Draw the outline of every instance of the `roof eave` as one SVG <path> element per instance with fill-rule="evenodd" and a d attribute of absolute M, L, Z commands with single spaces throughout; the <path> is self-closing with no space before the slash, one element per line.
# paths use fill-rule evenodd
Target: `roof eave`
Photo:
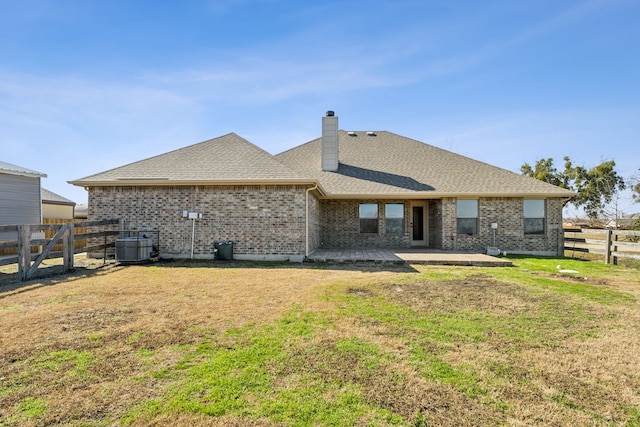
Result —
<path fill-rule="evenodd" d="M 451 198 L 538 198 L 542 199 L 551 198 L 569 199 L 577 194 L 571 192 L 565 193 L 544 193 L 540 192 L 530 193 L 468 193 L 458 192 L 454 193 L 440 192 L 414 192 L 412 193 L 330 193 L 325 195 L 323 199 L 354 199 L 358 200 L 363 199 L 393 199 L 416 200 L 432 199 Z"/>
<path fill-rule="evenodd" d="M 42 173 L 33 171 L 34 172 L 16 170 L 2 169 L 0 169 L 0 173 L 17 176 L 21 176 L 35 178 L 46 178 L 47 174 Z"/>
<path fill-rule="evenodd" d="M 93 180 L 89 181 L 85 180 L 81 180 L 67 181 L 70 184 L 87 188 L 94 187 L 153 186 L 222 186 L 245 185 L 301 185 L 318 186 L 317 190 L 322 196 L 327 195 L 325 191 L 317 180 L 311 179 L 264 179 L 258 180 L 254 179 L 236 180 L 171 180 L 167 178 L 163 178 L 141 179 L 138 178 L 134 179 Z"/>
<path fill-rule="evenodd" d="M 71 201 L 67 202 L 61 201 L 56 201 L 43 199 L 42 202 L 44 204 L 52 205 L 69 206 L 76 206 L 76 203 Z"/>

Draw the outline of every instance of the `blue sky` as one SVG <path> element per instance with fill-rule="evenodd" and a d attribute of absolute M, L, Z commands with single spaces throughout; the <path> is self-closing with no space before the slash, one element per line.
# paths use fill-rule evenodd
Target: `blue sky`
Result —
<path fill-rule="evenodd" d="M 274 154 L 320 136 L 321 116 L 334 109 L 344 130 L 387 130 L 517 172 L 522 164 L 551 156 L 561 168 L 563 155 L 590 168 L 604 160 L 615 160 L 619 173 L 628 178 L 640 169 L 640 4 L 637 0 L 551 1 L 417 1 L 330 0 L 318 2 L 266 0 L 136 1 L 0 0 L 0 160 L 47 173 L 42 186 L 79 203 L 86 202 L 86 191 L 65 182 L 231 132 L 236 133 Z M 624 211 L 640 211 L 640 206 L 623 199 Z"/>

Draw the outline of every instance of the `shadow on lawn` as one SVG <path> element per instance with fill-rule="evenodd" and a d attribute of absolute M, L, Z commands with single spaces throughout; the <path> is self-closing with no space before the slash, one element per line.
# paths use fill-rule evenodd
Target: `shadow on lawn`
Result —
<path fill-rule="evenodd" d="M 224 269 L 232 268 L 239 269 L 300 269 L 374 272 L 383 271 L 405 273 L 417 273 L 415 269 L 408 264 L 381 263 L 367 262 L 321 263 L 303 263 L 235 260 L 230 261 L 216 260 L 162 259 L 157 261 L 140 263 L 119 263 L 113 260 L 104 264 L 100 263 L 87 266 L 77 266 L 67 272 L 62 272 L 61 265 L 54 265 L 38 268 L 37 277 L 21 283 L 17 272 L 8 273 L 0 272 L 0 299 L 17 294 L 48 286 L 54 286 L 58 284 L 106 274 L 132 266 L 155 268 L 201 268 Z"/>
<path fill-rule="evenodd" d="M 158 262 L 138 264 L 142 266 L 172 268 L 217 268 L 221 269 L 228 268 L 257 269 L 299 269 L 353 271 L 366 272 L 386 271 L 393 272 L 407 273 L 418 272 L 411 265 L 386 262 L 379 263 L 375 262 L 331 262 L 321 263 L 311 262 L 297 263 L 285 261 L 274 262 L 272 261 L 221 260 L 185 259 L 160 259 Z"/>
<path fill-rule="evenodd" d="M 19 278 L 18 273 L 4 273 L 0 272 L 0 299 L 10 296 L 49 286 L 54 286 L 58 284 L 79 280 L 109 273 L 125 267 L 114 262 L 109 262 L 105 264 L 95 264 L 88 266 L 78 266 L 66 272 L 62 272 L 62 266 L 58 265 L 52 265 L 44 267 L 39 267 L 35 278 L 22 282 Z"/>

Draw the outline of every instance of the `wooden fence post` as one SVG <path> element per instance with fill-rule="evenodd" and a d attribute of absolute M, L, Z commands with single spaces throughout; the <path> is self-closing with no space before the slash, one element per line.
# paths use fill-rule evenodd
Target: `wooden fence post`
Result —
<path fill-rule="evenodd" d="M 561 226 L 558 231 L 559 235 L 558 240 L 558 255 L 559 257 L 563 257 L 565 256 L 564 245 L 565 247 L 564 230 Z"/>
<path fill-rule="evenodd" d="M 613 263 L 614 265 L 618 265 L 618 257 L 614 255 L 613 258 Z M 614 233 L 614 242 L 617 242 L 618 240 L 618 233 Z M 618 251 L 618 246 L 614 244 L 613 249 L 614 253 Z"/>
<path fill-rule="evenodd" d="M 68 225 L 68 229 L 63 238 L 63 263 L 65 272 L 73 268 L 74 258 L 74 236 L 75 232 L 74 230 L 75 226 L 71 221 Z"/>
<path fill-rule="evenodd" d="M 30 267 L 31 261 L 31 239 L 30 224 L 18 225 L 18 264 L 20 280 L 25 282 L 27 279 L 27 273 Z"/>
<path fill-rule="evenodd" d="M 605 248 L 605 264 L 610 264 L 611 262 L 611 246 L 612 234 L 612 230 L 607 230 Z"/>

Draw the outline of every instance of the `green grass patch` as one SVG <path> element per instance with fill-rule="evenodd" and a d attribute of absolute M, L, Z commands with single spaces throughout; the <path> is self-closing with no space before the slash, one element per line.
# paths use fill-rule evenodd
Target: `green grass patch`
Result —
<path fill-rule="evenodd" d="M 23 389 L 25 386 L 21 384 L 8 384 L 8 382 L 3 379 L 0 378 L 0 398 L 16 392 Z"/>
<path fill-rule="evenodd" d="M 627 427 L 640 427 L 640 409 L 636 406 L 629 406 L 625 408 L 628 416 L 628 418 L 625 424 L 623 424 Z"/>
<path fill-rule="evenodd" d="M 48 406 L 45 400 L 40 398 L 27 397 L 20 402 L 17 407 L 17 414 L 16 418 L 20 420 L 26 420 L 39 418 L 45 415 L 48 409 Z"/>
<path fill-rule="evenodd" d="M 130 409 L 120 418 L 120 422 L 125 425 L 129 425 L 133 424 L 138 421 L 147 419 L 147 420 L 151 419 L 158 414 L 161 413 L 162 407 L 162 403 L 158 398 L 153 400 L 147 401 L 136 405 Z"/>
<path fill-rule="evenodd" d="M 228 416 L 270 420 L 287 425 L 318 425 L 349 426 L 364 418 L 369 425 L 403 425 L 403 418 L 384 408 L 378 408 L 368 403 L 362 394 L 362 388 L 356 379 L 360 376 L 370 376 L 384 359 L 377 347 L 371 343 L 355 337 L 336 340 L 328 345 L 310 343 L 319 331 L 331 328 L 330 320 L 296 308 L 275 323 L 263 327 L 249 326 L 231 330 L 217 342 L 205 343 L 197 346 L 172 369 L 160 371 L 158 376 L 178 379 L 179 384 L 170 388 L 163 398 L 145 402 L 132 409 L 120 420 L 124 423 L 144 422 L 164 413 L 191 413 L 217 417 Z M 335 371 L 335 367 L 342 369 L 344 360 L 351 361 L 346 372 Z"/>
<path fill-rule="evenodd" d="M 561 295 L 571 296 L 581 298 L 601 304 L 612 305 L 623 303 L 633 303 L 637 299 L 631 295 L 605 287 L 600 284 L 581 283 L 570 277 L 566 279 L 536 276 L 528 271 L 522 271 L 518 273 L 510 275 L 507 279 L 518 283 L 522 285 L 526 285 L 535 289 L 552 291 Z M 496 275 L 497 278 L 503 279 L 500 275 Z"/>
<path fill-rule="evenodd" d="M 71 377 L 77 380 L 86 380 L 92 377 L 91 369 L 96 361 L 91 352 L 87 351 L 65 350 L 60 350 L 39 355 L 22 362 L 27 368 L 26 375 L 30 377 L 38 375 L 44 371 L 59 372 L 63 373 L 65 377 Z"/>
<path fill-rule="evenodd" d="M 265 401 L 254 414 L 265 416 L 271 420 L 287 425 L 302 426 L 322 425 L 331 426 L 350 426 L 357 425 L 359 420 L 367 419 L 368 426 L 407 425 L 406 420 L 390 411 L 367 404 L 364 399 L 360 387 L 354 384 L 335 384 L 317 381 L 306 380 L 292 388 L 278 389 L 270 399 Z"/>
<path fill-rule="evenodd" d="M 414 366 L 417 368 L 423 377 L 430 381 L 451 385 L 465 394 L 470 397 L 476 397 L 488 393 L 481 386 L 478 378 L 475 374 L 470 366 L 463 366 L 455 367 L 445 361 L 439 356 L 429 352 L 417 343 L 413 343 L 411 347 L 411 354 Z"/>

